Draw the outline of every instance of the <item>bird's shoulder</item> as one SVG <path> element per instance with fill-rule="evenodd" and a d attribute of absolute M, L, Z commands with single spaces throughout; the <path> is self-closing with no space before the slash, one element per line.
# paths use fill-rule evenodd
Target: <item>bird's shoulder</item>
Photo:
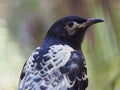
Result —
<path fill-rule="evenodd" d="M 68 87 L 74 86 L 74 81 L 76 81 L 76 78 L 80 78 L 78 79 L 82 80 L 82 77 L 84 70 L 81 68 L 84 67 L 85 62 L 84 61 L 84 57 L 82 53 L 78 51 L 73 49 L 73 48 L 68 45 L 64 44 L 56 44 L 58 45 L 54 45 L 41 47 L 36 48 L 36 50 L 34 51 L 26 62 L 24 66 L 20 77 L 21 83 L 20 85 L 22 85 L 22 82 L 25 83 L 25 77 L 27 78 L 28 76 L 31 77 L 37 78 L 37 80 L 42 80 L 44 79 L 47 82 L 50 82 L 52 80 L 49 78 L 47 78 L 47 81 L 46 80 L 46 76 L 49 77 L 54 76 L 62 79 L 64 75 L 64 78 L 67 79 L 66 82 Z M 73 75 L 73 73 L 80 74 L 78 75 Z M 68 81 L 72 80 L 71 81 L 71 82 Z M 80 69 L 81 71 L 78 70 Z M 33 76 L 30 76 L 31 75 Z M 68 77 L 70 78 L 67 78 Z M 71 84 L 72 82 L 72 85 Z"/>
<path fill-rule="evenodd" d="M 67 63 L 71 56 L 72 52 L 76 51 L 71 47 L 70 46 L 65 44 L 66 45 L 61 44 L 57 44 L 55 45 L 47 46 L 41 47 L 41 46 L 35 49 L 32 54 L 31 54 L 29 58 L 24 65 L 22 72 L 22 73 L 26 72 L 35 73 L 35 71 L 39 71 L 39 72 L 41 71 L 42 73 L 43 69 L 48 69 L 50 70 L 54 68 L 58 68 L 57 69 L 63 66 Z M 25 75 L 23 74 L 21 74 L 21 76 Z M 22 79 L 22 77 L 20 78 Z"/>
<path fill-rule="evenodd" d="M 71 47 L 69 45 L 63 44 L 65 45 L 61 44 L 56 44 L 58 45 L 54 45 L 41 47 L 36 48 L 32 54 L 31 54 L 29 58 L 26 62 L 23 68 L 24 70 L 25 71 L 35 73 L 35 71 L 36 71 L 40 70 L 39 71 L 46 68 L 50 70 L 50 69 L 55 68 L 60 69 L 58 68 L 62 67 L 66 65 L 66 66 L 68 65 L 69 67 L 70 63 L 80 65 L 78 66 L 83 66 L 85 64 L 85 60 L 83 55 L 82 52 L 75 50 Z"/>
<path fill-rule="evenodd" d="M 31 77 L 38 78 L 39 75 L 39 80 L 41 80 L 41 79 L 46 81 L 46 76 L 48 77 L 54 76 L 59 78 L 63 78 L 60 76 L 62 76 L 59 70 L 59 68 L 65 65 L 68 61 L 71 56 L 71 54 L 74 50 L 73 48 L 68 45 L 57 44 L 55 45 L 40 47 L 36 48 L 29 58 L 24 65 L 23 69 L 22 70 L 20 78 L 20 82 L 19 86 L 21 86 L 23 82 L 24 84 L 27 79 L 25 78 Z M 49 77 L 47 83 L 48 82 L 52 81 L 50 80 L 49 79 L 50 79 Z M 56 75 L 57 72 L 57 77 Z"/>
<path fill-rule="evenodd" d="M 72 88 L 76 90 L 78 90 L 79 87 L 80 89 L 81 90 L 86 90 L 84 89 L 88 86 L 88 82 L 87 71 L 86 62 L 83 54 L 82 53 L 82 52 L 77 51 L 73 51 L 71 54 L 71 55 L 68 61 L 64 66 L 60 68 L 60 70 L 63 75 L 66 82 L 66 84 L 68 88 Z"/>

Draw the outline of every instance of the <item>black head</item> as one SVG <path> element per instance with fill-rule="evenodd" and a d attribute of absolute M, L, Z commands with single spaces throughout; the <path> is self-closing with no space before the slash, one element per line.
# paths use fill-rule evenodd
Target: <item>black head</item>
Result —
<path fill-rule="evenodd" d="M 47 36 L 51 36 L 52 37 L 57 38 L 66 42 L 69 42 L 70 44 L 74 43 L 72 44 L 79 44 L 77 45 L 81 44 L 82 41 L 85 33 L 86 32 L 88 27 L 96 23 L 103 22 L 103 21 L 102 19 L 94 18 L 89 19 L 78 17 L 80 16 L 69 16 L 62 18 L 54 23 L 49 30 Z"/>

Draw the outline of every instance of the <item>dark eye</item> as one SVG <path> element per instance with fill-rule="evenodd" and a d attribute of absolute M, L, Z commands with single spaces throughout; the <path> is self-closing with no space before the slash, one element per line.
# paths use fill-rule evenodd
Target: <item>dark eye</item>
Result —
<path fill-rule="evenodd" d="M 69 27 L 73 27 L 74 23 L 74 22 L 71 21 L 67 23 L 68 28 Z"/>

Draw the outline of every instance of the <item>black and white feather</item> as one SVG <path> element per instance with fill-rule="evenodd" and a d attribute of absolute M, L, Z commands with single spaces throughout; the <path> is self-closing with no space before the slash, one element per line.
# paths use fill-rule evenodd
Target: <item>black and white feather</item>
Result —
<path fill-rule="evenodd" d="M 67 45 L 63 45 L 59 44 L 61 45 L 54 45 L 50 47 L 49 46 L 48 52 L 42 55 L 40 55 L 42 51 L 42 49 L 41 48 L 37 48 L 32 54 L 29 59 L 26 63 L 23 69 L 21 76 L 21 80 L 19 86 L 19 90 L 67 90 L 67 88 L 72 88 L 78 81 L 82 86 L 82 82 L 87 85 L 87 78 L 86 65 L 84 59 L 84 58 L 81 53 L 80 53 L 69 46 Z M 82 90 L 81 88 L 80 90 Z"/>
<path fill-rule="evenodd" d="M 84 57 L 81 50 L 81 44 L 86 30 L 90 23 L 86 23 L 87 21 L 87 19 L 78 17 L 79 16 L 67 16 L 69 17 L 65 17 L 59 20 L 54 24 L 52 26 L 49 30 L 45 38 L 41 44 L 32 54 L 29 58 L 24 65 L 24 66 L 21 73 L 20 80 L 18 88 L 18 90 L 84 90 L 86 89 L 88 85 L 88 81 L 86 63 Z"/>

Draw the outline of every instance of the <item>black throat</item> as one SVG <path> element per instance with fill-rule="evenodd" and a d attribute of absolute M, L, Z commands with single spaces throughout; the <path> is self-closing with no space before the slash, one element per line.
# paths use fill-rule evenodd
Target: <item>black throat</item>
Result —
<path fill-rule="evenodd" d="M 81 46 L 84 36 L 85 35 L 81 36 L 81 35 L 76 37 L 66 38 L 61 37 L 57 37 L 53 35 L 54 36 L 50 35 L 51 36 L 47 35 L 42 43 L 44 45 L 45 42 L 46 46 L 46 47 L 51 46 L 56 44 L 57 45 L 61 44 L 64 45 L 66 44 L 70 46 L 74 49 L 78 51 L 81 51 Z"/>

